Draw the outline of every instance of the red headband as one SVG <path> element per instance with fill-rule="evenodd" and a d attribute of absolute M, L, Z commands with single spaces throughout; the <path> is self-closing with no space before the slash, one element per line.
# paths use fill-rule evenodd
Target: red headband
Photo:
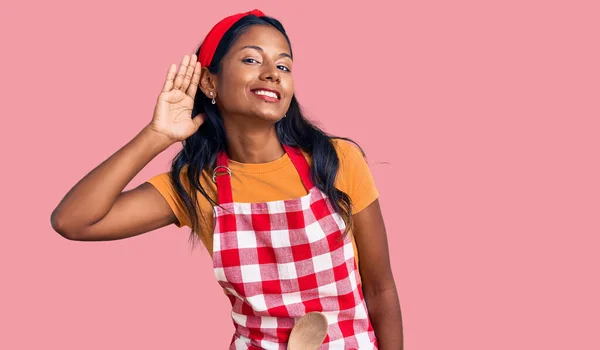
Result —
<path fill-rule="evenodd" d="M 256 9 L 248 12 L 232 15 L 223 19 L 214 26 L 207 35 L 201 46 L 198 59 L 202 67 L 206 67 L 209 66 L 219 43 L 226 31 L 240 19 L 251 14 L 260 17 L 265 15 L 261 10 Z"/>

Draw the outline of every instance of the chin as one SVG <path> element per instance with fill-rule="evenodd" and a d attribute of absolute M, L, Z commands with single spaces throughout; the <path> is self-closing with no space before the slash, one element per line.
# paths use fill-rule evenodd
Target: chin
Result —
<path fill-rule="evenodd" d="M 259 113 L 255 114 L 257 118 L 265 121 L 269 121 L 274 123 L 282 119 L 285 113 Z"/>

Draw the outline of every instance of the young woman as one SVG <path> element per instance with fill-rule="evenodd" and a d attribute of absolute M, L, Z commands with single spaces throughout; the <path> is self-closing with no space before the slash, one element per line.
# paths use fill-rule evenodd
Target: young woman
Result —
<path fill-rule="evenodd" d="M 375 185 L 361 149 L 347 139 L 330 136 L 312 124 L 304 117 L 294 93 L 292 73 L 293 56 L 290 42 L 281 23 L 257 10 L 228 16 L 213 27 L 195 54 L 183 57 L 179 70 L 174 64 L 170 67 L 152 119 L 135 138 L 89 173 L 71 189 L 52 213 L 51 220 L 54 229 L 67 239 L 87 241 L 116 240 L 138 235 L 171 224 L 191 227 L 193 240 L 200 239 L 212 257 L 215 277 L 232 304 L 232 318 L 235 328 L 230 349 L 285 349 L 292 328 L 302 315 L 318 312 L 326 317 L 326 332 L 320 349 L 403 349 L 403 339 L 400 306 L 390 265 L 386 234 Z M 135 189 L 123 191 L 131 179 L 160 152 L 181 140 L 183 147 L 173 161 L 171 170 L 153 177 Z"/>

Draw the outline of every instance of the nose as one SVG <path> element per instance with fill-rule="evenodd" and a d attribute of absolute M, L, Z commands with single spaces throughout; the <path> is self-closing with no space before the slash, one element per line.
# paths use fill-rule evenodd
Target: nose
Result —
<path fill-rule="evenodd" d="M 279 83 L 281 82 L 281 77 L 280 72 L 274 63 L 268 63 L 264 62 L 267 64 L 263 64 L 263 70 L 261 74 L 261 80 L 265 80 L 272 81 Z"/>

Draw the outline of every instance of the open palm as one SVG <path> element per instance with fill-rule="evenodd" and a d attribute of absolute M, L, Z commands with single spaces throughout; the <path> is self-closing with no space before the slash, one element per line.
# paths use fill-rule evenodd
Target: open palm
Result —
<path fill-rule="evenodd" d="M 199 84 L 201 67 L 197 59 L 196 55 L 189 56 L 185 55 L 182 60 L 179 70 L 176 75 L 176 64 L 171 64 L 162 90 L 158 97 L 151 123 L 151 127 L 175 141 L 182 141 L 195 133 L 202 124 L 204 120 L 204 115 L 200 114 L 192 118 L 192 110 L 194 103 L 194 98 Z"/>

